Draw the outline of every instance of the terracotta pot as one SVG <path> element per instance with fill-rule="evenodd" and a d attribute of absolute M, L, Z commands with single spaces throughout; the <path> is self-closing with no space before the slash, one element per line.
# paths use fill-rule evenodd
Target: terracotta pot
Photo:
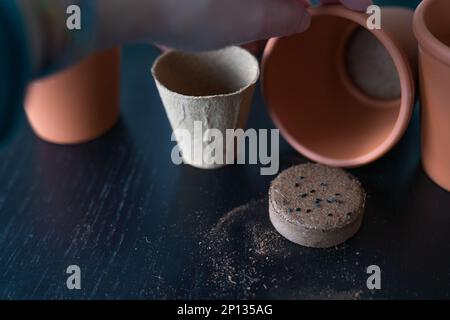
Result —
<path fill-rule="evenodd" d="M 427 174 L 438 184 L 450 192 L 450 89 L 450 0 L 424 0 L 416 11 L 414 19 L 414 30 L 420 46 L 419 57 L 421 93 L 422 148 L 422 159 L 424 168 Z"/>
<path fill-rule="evenodd" d="M 271 39 L 265 51 L 263 59 L 262 85 L 265 98 L 272 118 L 288 142 L 299 152 L 314 161 L 332 166 L 345 167 L 357 167 L 371 162 L 382 156 L 398 142 L 409 124 L 415 100 L 415 74 L 417 46 L 412 30 L 413 11 L 402 8 L 382 8 L 382 29 L 366 30 L 368 15 L 350 10 L 338 5 L 308 9 L 313 17 L 310 29 L 304 33 L 285 38 Z"/>
<path fill-rule="evenodd" d="M 41 138 L 49 142 L 60 144 L 75 144 L 89 141 L 100 136 L 112 128 L 118 119 L 119 109 L 120 63 L 120 49 L 113 49 L 91 56 L 77 65 L 56 74 L 35 82 L 29 86 L 25 107 L 28 119 L 35 133 Z"/>

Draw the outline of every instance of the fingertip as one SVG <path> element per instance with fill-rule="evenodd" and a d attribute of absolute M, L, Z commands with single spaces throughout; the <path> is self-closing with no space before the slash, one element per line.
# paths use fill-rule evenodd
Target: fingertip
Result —
<path fill-rule="evenodd" d="M 273 37 L 282 37 L 303 32 L 308 29 L 311 23 L 311 17 L 304 4 L 303 0 L 288 0 L 284 1 L 276 0 L 259 0 L 263 9 L 263 14 L 260 19 L 262 27 L 258 29 L 256 37 L 260 39 L 265 39 Z"/>

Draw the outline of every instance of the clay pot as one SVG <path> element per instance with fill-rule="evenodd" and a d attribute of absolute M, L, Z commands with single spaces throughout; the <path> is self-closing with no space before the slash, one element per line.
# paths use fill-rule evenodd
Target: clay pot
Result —
<path fill-rule="evenodd" d="M 245 50 L 238 47 L 231 47 L 220 50 L 197 53 L 189 53 L 178 51 L 169 51 L 160 56 L 155 62 L 152 71 L 156 84 L 183 158 L 184 163 L 200 168 L 207 169 L 222 167 L 228 160 L 234 161 L 235 149 L 228 149 L 225 141 L 227 129 L 243 129 L 248 117 L 255 86 L 259 76 L 259 65 L 255 57 Z M 210 145 L 204 138 L 209 129 L 218 130 L 222 137 L 223 147 L 220 151 L 222 159 L 216 157 L 215 153 L 208 153 Z"/>
<path fill-rule="evenodd" d="M 416 11 L 414 19 L 414 30 L 420 46 L 419 57 L 421 93 L 422 151 L 422 160 L 425 171 L 437 184 L 450 191 L 450 82 L 450 0 L 424 0 Z"/>
<path fill-rule="evenodd" d="M 367 30 L 366 24 L 368 16 L 364 13 L 352 11 L 338 5 L 308 9 L 313 17 L 310 29 L 303 33 L 289 37 L 270 40 L 263 57 L 262 87 L 269 111 L 273 120 L 286 140 L 298 151 L 313 161 L 332 166 L 345 167 L 355 167 L 367 164 L 381 157 L 398 142 L 409 124 L 415 100 L 415 76 L 417 45 L 412 30 L 413 11 L 402 8 L 382 8 L 382 29 Z"/>
<path fill-rule="evenodd" d="M 112 128 L 118 119 L 119 111 L 120 61 L 120 49 L 112 49 L 107 51 L 93 55 L 75 66 L 31 84 L 28 90 L 25 106 L 27 117 L 35 133 L 42 139 L 52 143 L 61 144 L 75 144 L 89 141 L 100 136 Z"/>

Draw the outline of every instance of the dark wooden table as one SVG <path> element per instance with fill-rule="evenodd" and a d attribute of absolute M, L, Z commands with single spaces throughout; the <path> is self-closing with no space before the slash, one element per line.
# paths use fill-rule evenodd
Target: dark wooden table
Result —
<path fill-rule="evenodd" d="M 326 250 L 308 249 L 293 245 L 276 234 L 268 221 L 266 194 L 272 177 L 259 175 L 259 165 L 231 166 L 213 171 L 204 171 L 185 166 L 174 166 L 169 157 L 174 144 L 170 139 L 171 130 L 149 71 L 158 51 L 144 46 L 133 46 L 124 50 L 121 121 L 110 133 L 92 143 L 67 147 L 48 144 L 36 138 L 28 127 L 21 131 L 12 143 L 0 150 L 0 299 L 155 298 L 449 298 L 450 291 L 450 195 L 431 182 L 420 167 L 419 131 L 417 111 L 409 130 L 399 145 L 384 158 L 368 166 L 352 171 L 361 180 L 369 195 L 365 221 L 359 233 L 345 245 Z M 259 91 L 254 100 L 249 126 L 255 128 L 273 128 Z M 366 286 L 366 268 L 374 263 L 382 269 L 382 290 L 369 291 Z M 68 290 L 66 286 L 66 267 L 77 264 L 81 269 L 81 290 Z M 282 141 L 281 152 L 281 169 L 306 161 Z"/>

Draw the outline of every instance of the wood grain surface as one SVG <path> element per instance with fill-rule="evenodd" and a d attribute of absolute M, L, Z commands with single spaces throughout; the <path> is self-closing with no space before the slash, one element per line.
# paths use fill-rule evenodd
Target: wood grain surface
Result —
<path fill-rule="evenodd" d="M 150 74 L 150 67 L 158 52 L 146 46 L 134 46 L 125 48 L 123 56 L 122 116 L 119 124 L 108 134 L 90 143 L 77 146 L 57 146 L 38 140 L 27 124 L 10 144 L 0 149 L 0 299 L 126 299 L 195 298 L 229 297 L 234 298 L 412 298 L 449 297 L 450 271 L 450 195 L 432 183 L 420 168 L 418 117 L 416 112 L 413 122 L 402 142 L 384 158 L 369 166 L 352 171 L 362 182 L 368 193 L 368 207 L 361 231 L 346 244 L 335 249 L 317 250 L 295 246 L 271 233 L 265 200 L 271 177 L 259 175 L 259 165 L 233 166 L 213 171 L 203 171 L 185 166 L 174 166 L 169 157 L 174 144 L 170 139 L 171 130 Z M 263 251 L 250 271 L 250 229 L 252 224 L 250 219 L 259 219 L 255 235 L 270 234 L 287 254 L 279 257 Z M 273 128 L 258 90 L 252 108 L 250 128 Z M 374 263 L 382 269 L 382 290 L 371 291 L 366 288 L 366 268 Z M 70 265 L 80 265 L 82 290 L 68 290 L 66 286 L 66 268 Z M 281 147 L 281 169 L 306 161 L 283 141 Z M 222 239 L 211 237 L 211 229 L 225 226 L 219 221 L 237 206 L 242 211 L 221 231 Z M 226 262 L 233 268 L 219 274 L 213 255 L 234 256 Z M 253 210 L 249 218 L 245 218 L 245 210 Z"/>

